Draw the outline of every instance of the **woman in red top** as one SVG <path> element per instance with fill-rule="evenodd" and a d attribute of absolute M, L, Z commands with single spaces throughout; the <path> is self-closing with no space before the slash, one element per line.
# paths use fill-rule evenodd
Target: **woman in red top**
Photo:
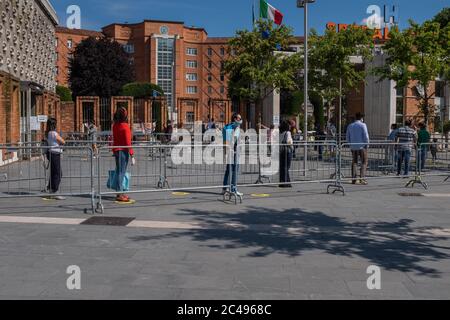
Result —
<path fill-rule="evenodd" d="M 114 116 L 113 130 L 113 152 L 115 157 L 116 167 L 115 171 L 117 179 L 115 190 L 120 193 L 117 195 L 116 200 L 122 202 L 127 202 L 130 200 L 128 196 L 122 193 L 124 191 L 123 184 L 129 160 L 131 156 L 132 166 L 135 162 L 134 157 L 134 152 L 131 147 L 132 143 L 131 138 L 131 131 L 128 122 L 128 114 L 126 109 L 120 106 L 117 110 Z"/>

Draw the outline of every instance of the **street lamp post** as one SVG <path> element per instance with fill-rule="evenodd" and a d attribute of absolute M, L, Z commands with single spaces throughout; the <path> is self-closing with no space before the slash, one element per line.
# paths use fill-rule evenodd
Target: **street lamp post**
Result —
<path fill-rule="evenodd" d="M 303 131 L 304 139 L 304 174 L 306 177 L 307 171 L 307 156 L 308 122 L 308 105 L 309 101 L 308 90 L 308 4 L 316 2 L 314 0 L 297 0 L 297 8 L 304 8 L 304 133 Z"/>

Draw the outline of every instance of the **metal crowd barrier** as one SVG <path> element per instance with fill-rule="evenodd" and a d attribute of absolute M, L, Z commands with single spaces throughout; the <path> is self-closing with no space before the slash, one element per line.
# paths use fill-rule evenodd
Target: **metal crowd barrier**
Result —
<path fill-rule="evenodd" d="M 278 185 L 282 187 L 285 185 L 311 183 L 333 183 L 337 168 L 336 155 L 328 150 L 336 150 L 336 143 L 298 143 L 292 146 L 292 159 L 287 163 L 287 158 L 275 155 L 276 149 L 280 150 L 283 146 L 279 144 L 263 145 L 242 144 L 235 153 L 229 147 L 218 144 L 200 145 L 192 145 L 188 142 L 187 144 L 170 145 L 143 145 L 133 146 L 136 165 L 132 167 L 129 162 L 127 168 L 130 178 L 130 185 L 129 190 L 121 192 L 107 189 L 107 181 L 116 169 L 116 161 L 112 151 L 115 147 L 105 146 L 100 148 L 97 160 L 97 212 L 104 212 L 103 198 L 108 198 L 113 201 L 115 196 L 122 193 L 129 194 L 134 194 L 167 191 L 190 191 L 212 189 L 226 189 L 231 190 L 231 174 L 228 182 L 224 183 L 224 176 L 227 166 L 235 156 L 239 159 L 237 186 L 242 187 L 249 187 L 257 185 L 269 186 Z M 304 158 L 299 155 L 294 155 L 294 148 L 308 148 L 307 168 L 305 173 L 304 166 Z M 284 164 L 285 168 L 289 166 L 290 181 L 282 182 L 279 168 Z M 237 193 L 225 192 L 224 200 L 228 199 L 242 202 L 242 198 Z M 266 163 L 262 163 L 259 153 L 265 154 Z M 205 161 L 205 154 L 210 155 L 209 161 Z M 180 162 L 181 157 L 185 157 L 183 162 Z"/>
<path fill-rule="evenodd" d="M 86 197 L 90 199 L 90 211 L 94 212 L 95 208 L 95 199 L 93 153 L 91 147 L 76 147 L 64 146 L 60 147 L 62 151 L 60 163 L 61 173 L 59 189 L 57 193 L 50 193 L 49 188 L 51 171 L 51 167 L 50 163 L 54 154 L 48 151 L 52 149 L 51 147 L 37 146 L 0 146 L 0 152 L 2 155 L 7 154 L 9 158 L 14 160 L 0 166 L 0 198 L 40 197 L 47 199 L 51 199 L 57 196 Z M 89 210 L 85 208 L 85 213 Z"/>
<path fill-rule="evenodd" d="M 421 185 L 427 189 L 426 178 L 434 176 L 443 176 L 450 180 L 450 158 L 447 149 L 440 143 L 430 143 L 411 150 L 410 171 L 407 176 L 397 175 L 398 155 L 402 144 L 389 142 L 372 142 L 367 145 L 367 170 L 360 178 L 360 163 L 353 163 L 353 150 L 358 145 L 325 141 L 307 142 L 296 142 L 291 146 L 276 143 L 260 144 L 249 141 L 240 145 L 235 154 L 240 160 L 238 175 L 238 187 L 270 186 L 288 187 L 296 184 L 327 183 L 327 193 L 341 192 L 345 195 L 344 182 L 356 182 L 361 179 L 367 181 L 375 179 L 398 178 L 410 178 L 406 186 Z M 229 189 L 224 194 L 224 201 L 242 202 L 242 197 L 236 192 L 231 192 L 231 174 L 228 181 L 224 182 L 224 174 L 235 155 L 232 148 L 216 143 L 192 144 L 191 140 L 183 144 L 146 141 L 132 146 L 135 152 L 136 165 L 126 168 L 130 175 L 128 194 L 137 194 L 167 191 L 194 191 L 218 189 Z M 107 182 L 116 167 L 116 160 L 112 151 L 113 147 L 106 143 L 99 143 L 97 152 L 92 151 L 92 142 L 86 139 L 78 146 L 64 146 L 61 163 L 62 171 L 61 185 L 58 196 L 88 197 L 90 201 L 90 211 L 104 212 L 103 200 L 113 198 L 121 192 L 107 188 Z M 24 146 L 0 146 L 1 155 L 8 154 L 9 161 L 0 167 L 0 198 L 29 197 L 48 197 L 49 168 L 47 159 L 41 155 L 50 147 L 42 147 L 38 145 Z M 288 168 L 289 179 L 285 176 L 280 168 Z M 426 151 L 425 164 L 422 157 L 422 149 Z M 211 155 L 210 161 L 205 161 L 205 154 Z M 289 149 L 290 157 L 283 153 Z M 184 156 L 184 162 L 178 161 Z"/>
<path fill-rule="evenodd" d="M 107 188 L 107 182 L 116 167 L 116 161 L 112 150 L 118 147 L 100 147 L 97 159 L 97 212 L 104 213 L 103 198 L 124 193 L 129 194 L 134 194 L 167 191 L 180 191 L 231 188 L 231 174 L 230 178 L 230 184 L 224 184 L 223 179 L 227 164 L 225 156 L 231 154 L 228 147 L 221 145 L 206 146 L 200 145 L 195 146 L 187 145 L 140 145 L 121 148 L 126 150 L 133 147 L 136 164 L 132 167 L 130 158 L 127 169 L 130 178 L 129 190 L 121 192 Z M 209 152 L 217 157 L 217 163 L 205 164 L 201 156 L 207 147 Z M 223 195 L 231 200 L 234 195 L 236 203 L 240 198 L 235 194 L 229 192 Z M 172 154 L 178 154 L 180 161 L 175 160 Z M 184 155 L 184 162 L 180 162 Z"/>

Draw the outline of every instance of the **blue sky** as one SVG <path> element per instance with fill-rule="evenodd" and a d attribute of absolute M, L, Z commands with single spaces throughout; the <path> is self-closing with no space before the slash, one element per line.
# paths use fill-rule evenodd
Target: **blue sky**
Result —
<path fill-rule="evenodd" d="M 186 25 L 192 26 L 203 27 L 208 31 L 209 36 L 231 36 L 239 29 L 251 29 L 252 6 L 253 0 L 226 0 L 222 1 L 214 0 L 50 0 L 57 12 L 60 19 L 60 24 L 65 26 L 67 17 L 66 10 L 69 5 L 75 4 L 81 8 L 82 28 L 87 29 L 100 30 L 102 26 L 112 23 L 139 22 L 146 19 L 184 21 Z M 406 27 L 409 18 L 411 18 L 418 22 L 431 18 L 443 8 L 450 6 L 450 0 L 397 0 L 393 1 L 385 0 L 318 0 L 310 6 L 310 25 L 320 32 L 324 30 L 326 23 L 330 21 L 341 23 L 360 23 L 370 15 L 365 12 L 370 4 L 381 6 L 397 4 L 399 8 L 400 28 Z M 303 35 L 303 11 L 296 8 L 296 0 L 269 0 L 270 3 L 284 14 L 284 23 L 293 27 L 296 35 Z"/>

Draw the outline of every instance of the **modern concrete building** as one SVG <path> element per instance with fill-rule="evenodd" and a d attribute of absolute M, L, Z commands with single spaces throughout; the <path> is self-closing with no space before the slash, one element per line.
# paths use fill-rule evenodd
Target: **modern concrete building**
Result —
<path fill-rule="evenodd" d="M 56 13 L 48 0 L 18 0 L 14 1 L 0 1 L 0 135 L 0 143 L 11 143 L 36 141 L 43 126 L 39 120 L 43 121 L 45 117 L 37 117 L 41 115 L 50 115 L 57 116 L 59 100 L 54 92 L 56 83 L 54 73 L 56 60 L 55 47 L 55 27 L 58 23 Z M 14 155 L 2 153 L 0 163 L 7 160 Z"/>

